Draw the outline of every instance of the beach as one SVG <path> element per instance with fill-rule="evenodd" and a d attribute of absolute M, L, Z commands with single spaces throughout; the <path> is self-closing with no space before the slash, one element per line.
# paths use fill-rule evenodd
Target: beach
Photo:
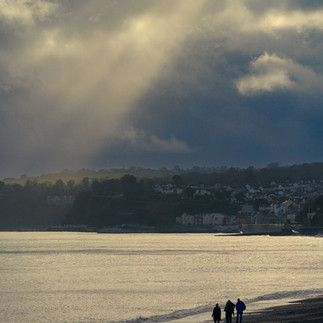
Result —
<path fill-rule="evenodd" d="M 289 323 L 306 322 L 323 322 L 323 296 L 318 297 L 306 299 L 299 301 L 291 302 L 290 304 L 276 307 L 269 308 L 263 311 L 254 313 L 246 313 L 244 318 L 244 322 L 249 323 L 256 323 L 264 322 L 268 323 L 275 322 Z"/>
<path fill-rule="evenodd" d="M 248 303 L 247 308 L 243 315 L 243 323 L 300 323 L 298 322 L 307 323 L 323 323 L 323 295 L 321 296 L 295 301 L 293 301 L 281 306 L 276 306 L 270 307 L 257 311 L 248 310 Z M 212 311 L 209 313 L 205 313 L 181 319 L 171 321 L 169 322 L 186 323 L 209 323 L 213 322 L 211 315 Z M 225 322 L 225 314 L 222 309 L 222 322 Z M 234 316 L 232 322 L 236 323 L 236 316 Z"/>

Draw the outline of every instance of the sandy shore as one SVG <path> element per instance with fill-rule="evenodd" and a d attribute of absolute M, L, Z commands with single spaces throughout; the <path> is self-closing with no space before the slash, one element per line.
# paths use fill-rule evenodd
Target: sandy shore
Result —
<path fill-rule="evenodd" d="M 263 311 L 259 313 L 246 313 L 244 319 L 244 323 L 259 323 L 263 322 L 270 323 L 274 322 L 289 323 L 296 323 L 301 322 L 305 323 L 310 322 L 312 323 L 317 322 L 323 322 L 323 296 L 315 298 L 311 298 L 291 303 L 287 305 L 276 307 L 270 308 Z"/>
<path fill-rule="evenodd" d="M 323 323 L 323 295 L 318 297 L 305 299 L 297 301 L 293 301 L 281 306 L 268 307 L 259 311 L 253 311 L 247 303 L 247 309 L 243 317 L 243 323 L 298 323 L 300 322 L 305 323 Z M 174 323 L 209 323 L 213 322 L 211 316 L 212 310 L 208 313 L 204 313 L 180 319 L 168 321 Z M 222 316 L 223 318 L 221 322 L 225 322 L 224 313 L 222 310 Z M 232 322 L 235 323 L 235 315 Z"/>

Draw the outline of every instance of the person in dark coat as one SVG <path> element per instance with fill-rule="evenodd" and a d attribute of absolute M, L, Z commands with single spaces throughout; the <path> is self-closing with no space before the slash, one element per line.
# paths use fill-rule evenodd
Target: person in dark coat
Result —
<path fill-rule="evenodd" d="M 234 315 L 234 311 L 235 305 L 229 300 L 228 300 L 224 309 L 224 310 L 226 313 L 226 323 L 232 323 L 232 315 Z"/>
<path fill-rule="evenodd" d="M 219 323 L 221 320 L 221 310 L 217 302 L 215 306 L 216 307 L 214 307 L 212 315 L 214 322 L 215 323 Z"/>
<path fill-rule="evenodd" d="M 242 316 L 243 312 L 246 308 L 246 307 L 243 301 L 242 302 L 239 298 L 237 299 L 236 308 L 237 314 L 236 323 L 242 323 Z M 240 322 L 239 320 L 240 318 Z"/>

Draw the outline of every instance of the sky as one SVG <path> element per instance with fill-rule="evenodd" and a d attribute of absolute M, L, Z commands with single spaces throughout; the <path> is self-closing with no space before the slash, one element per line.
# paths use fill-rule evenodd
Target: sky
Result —
<path fill-rule="evenodd" d="M 0 177 L 11 177 L 59 171 L 65 169 L 127 167 L 133 166 L 154 168 L 179 166 L 185 168 L 195 166 L 263 167 L 273 161 L 285 165 L 323 161 L 323 2 L 319 0 L 106 0 L 51 0 L 0 0 Z"/>

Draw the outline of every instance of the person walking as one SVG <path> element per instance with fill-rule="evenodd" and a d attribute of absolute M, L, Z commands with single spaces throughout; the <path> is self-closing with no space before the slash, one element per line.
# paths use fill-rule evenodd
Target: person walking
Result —
<path fill-rule="evenodd" d="M 228 300 L 225 306 L 224 310 L 226 313 L 226 323 L 232 323 L 232 315 L 234 315 L 234 311 L 235 305 L 229 300 Z"/>
<path fill-rule="evenodd" d="M 242 316 L 243 312 L 246 308 L 246 306 L 243 301 L 242 302 L 239 298 L 237 299 L 236 308 L 237 314 L 236 323 L 242 323 Z M 240 322 L 239 320 L 240 318 Z"/>
<path fill-rule="evenodd" d="M 218 304 L 217 302 L 215 306 L 216 307 L 214 307 L 212 315 L 214 322 L 215 323 L 219 323 L 221 320 L 221 309 Z"/>

